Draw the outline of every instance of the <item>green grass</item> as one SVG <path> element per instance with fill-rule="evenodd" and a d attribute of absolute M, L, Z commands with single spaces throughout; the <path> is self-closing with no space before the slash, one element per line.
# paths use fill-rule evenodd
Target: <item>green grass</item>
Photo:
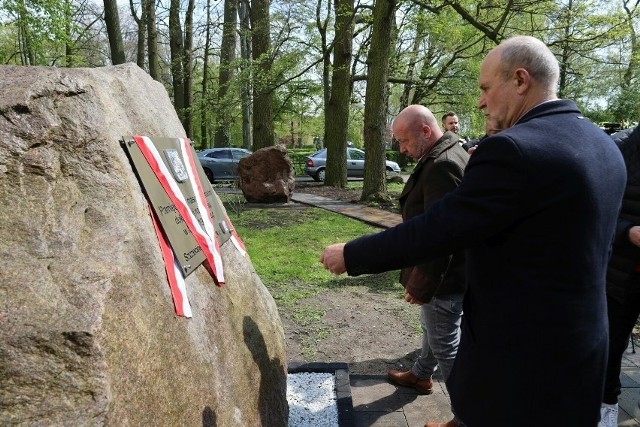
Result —
<path fill-rule="evenodd" d="M 359 236 L 380 231 L 376 228 L 334 213 L 315 208 L 293 209 L 263 208 L 265 209 L 247 209 L 232 219 L 234 226 L 245 243 L 255 269 L 278 303 L 290 306 L 295 304 L 301 299 L 316 295 L 324 289 L 347 285 L 367 285 L 374 291 L 379 291 L 396 284 L 397 273 L 351 278 L 344 276 L 336 277 L 327 272 L 319 261 L 323 249 L 330 244 L 347 241 Z"/>

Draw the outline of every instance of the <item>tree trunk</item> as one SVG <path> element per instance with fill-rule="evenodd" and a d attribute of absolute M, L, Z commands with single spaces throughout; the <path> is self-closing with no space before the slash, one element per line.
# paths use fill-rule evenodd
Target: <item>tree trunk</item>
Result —
<path fill-rule="evenodd" d="M 184 77 L 183 66 L 184 52 L 183 37 L 180 19 L 180 0 L 171 0 L 169 14 L 169 40 L 171 59 L 171 68 L 174 104 L 177 113 L 184 127 Z"/>
<path fill-rule="evenodd" d="M 148 39 L 147 44 L 148 51 L 149 73 L 152 78 L 160 82 L 160 72 L 157 41 L 156 15 L 155 10 L 155 0 L 145 0 L 146 12 L 147 35 Z"/>
<path fill-rule="evenodd" d="M 325 19 L 321 19 L 321 13 L 323 0 L 317 0 L 316 9 L 316 24 L 320 37 L 321 43 L 322 65 L 323 97 L 323 104 L 325 111 L 326 111 L 330 102 L 331 96 L 331 50 L 328 45 L 327 40 L 327 32 L 328 24 L 331 14 L 332 5 L 331 0 L 327 0 L 327 15 Z M 325 113 L 325 123 L 322 144 L 324 147 L 324 143 L 327 139 L 327 133 L 328 123 L 327 116 Z"/>
<path fill-rule="evenodd" d="M 224 0 L 224 20 L 220 56 L 219 80 L 218 93 L 217 123 L 214 142 L 214 147 L 230 147 L 231 107 L 228 97 L 229 86 L 233 78 L 233 70 L 235 58 L 236 32 L 238 9 L 237 0 Z"/>
<path fill-rule="evenodd" d="M 273 126 L 273 88 L 271 84 L 271 66 L 272 62 L 270 48 L 270 35 L 269 0 L 253 0 L 250 11 L 252 34 L 252 56 L 255 67 L 255 73 L 253 77 L 253 151 L 274 145 L 275 140 Z"/>
<path fill-rule="evenodd" d="M 133 0 L 129 0 L 129 3 L 131 14 L 138 27 L 137 34 L 137 48 L 136 63 L 140 68 L 144 69 L 145 63 L 145 42 L 147 14 L 147 7 L 145 3 L 151 0 L 141 0 L 140 7 L 141 5 L 141 17 L 138 17 L 133 3 Z"/>
<path fill-rule="evenodd" d="M 361 200 L 388 200 L 386 180 L 385 151 L 385 134 L 387 114 L 388 94 L 387 82 L 389 70 L 389 61 L 390 43 L 392 32 L 392 22 L 395 18 L 395 0 L 377 0 L 374 6 L 373 17 L 372 37 L 368 55 L 368 76 L 366 90 L 364 121 L 364 136 L 366 156 L 363 187 Z"/>
<path fill-rule="evenodd" d="M 21 44 L 21 59 L 22 65 L 37 65 L 36 60 L 31 33 L 28 22 L 27 15 L 28 14 L 25 2 L 24 0 L 19 0 L 18 2 L 19 28 Z"/>
<path fill-rule="evenodd" d="M 211 30 L 210 32 L 211 18 L 210 11 L 211 9 L 210 0 L 207 0 L 206 13 L 205 43 L 204 48 L 202 87 L 201 103 L 200 108 L 201 121 L 200 126 L 201 127 L 200 144 L 200 148 L 210 148 L 209 142 L 207 109 L 208 97 L 209 64 L 209 55 L 211 40 Z"/>
<path fill-rule="evenodd" d="M 354 21 L 354 11 L 353 0 L 335 0 L 335 41 L 333 49 L 334 57 L 330 100 L 326 108 L 325 127 L 327 154 L 325 185 L 341 188 L 345 187 L 347 182 L 346 157 L 346 143 L 349 120 L 349 109 L 351 93 L 351 70 L 352 48 Z"/>
<path fill-rule="evenodd" d="M 113 65 L 122 64 L 126 62 L 119 18 L 117 0 L 103 0 L 104 6 L 104 17 L 107 30 L 110 49 L 111 61 Z"/>
<path fill-rule="evenodd" d="M 72 31 L 72 20 L 73 18 L 71 14 L 71 4 L 70 0 L 64 0 L 64 6 L 65 20 L 64 24 L 65 28 L 65 34 L 66 38 L 65 43 L 65 56 L 66 58 L 65 63 L 66 67 L 71 67 L 75 66 L 74 55 Z M 106 16 L 106 10 L 105 13 Z"/>
<path fill-rule="evenodd" d="M 184 119 L 183 123 L 186 134 L 189 138 L 193 138 L 193 115 L 192 111 L 193 97 L 193 79 L 192 75 L 193 63 L 193 15 L 195 3 L 195 0 L 189 0 L 185 20 L 185 32 L 184 55 L 183 69 L 184 77 Z"/>
<path fill-rule="evenodd" d="M 251 51 L 251 38 L 248 0 L 239 0 L 238 7 L 240 26 L 240 48 L 242 60 L 241 63 L 241 70 L 243 77 L 241 84 L 242 131 L 242 136 L 243 140 L 242 147 L 249 150 L 252 146 L 252 115 L 251 92 L 251 78 L 250 73 Z"/>

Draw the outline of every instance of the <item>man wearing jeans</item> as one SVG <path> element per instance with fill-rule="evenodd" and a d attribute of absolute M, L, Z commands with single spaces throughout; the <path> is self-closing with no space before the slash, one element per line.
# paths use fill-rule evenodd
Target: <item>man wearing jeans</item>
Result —
<path fill-rule="evenodd" d="M 414 267 L 401 269 L 400 281 L 405 288 L 405 300 L 421 305 L 421 324 L 423 331 L 422 348 L 420 356 L 415 362 L 411 370 L 401 371 L 393 369 L 388 372 L 389 379 L 396 384 L 412 387 L 422 394 L 430 394 L 432 390 L 432 375 L 438 366 L 445 381 L 454 363 L 460 339 L 460 327 L 464 286 L 464 256 L 462 251 L 430 260 Z M 469 156 L 458 142 L 460 137 L 451 131 L 441 132 L 434 115 L 430 110 L 420 105 L 411 105 L 400 112 L 392 124 L 392 131 L 399 144 L 400 151 L 413 158 L 417 163 L 399 198 L 403 222 L 422 213 L 432 204 L 457 187 L 462 178 Z"/>

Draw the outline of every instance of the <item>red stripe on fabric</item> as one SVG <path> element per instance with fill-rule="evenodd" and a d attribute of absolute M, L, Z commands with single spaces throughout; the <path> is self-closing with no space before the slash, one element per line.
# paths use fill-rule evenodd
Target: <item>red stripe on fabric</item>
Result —
<path fill-rule="evenodd" d="M 181 144 L 187 144 L 184 150 L 182 150 L 186 155 L 186 159 L 189 163 L 192 171 L 199 196 L 205 210 L 201 215 L 206 215 L 206 218 L 211 218 L 211 216 L 207 202 L 196 166 L 190 148 L 190 142 L 188 138 L 181 139 Z M 219 280 L 217 276 L 222 276 L 224 279 L 223 269 L 223 265 L 217 265 L 215 261 L 217 257 L 213 257 L 214 262 L 208 266 L 215 280 L 215 283 L 219 286 L 224 285 L 224 280 Z M 214 231 L 212 238 L 214 244 L 214 248 L 218 256 L 220 257 L 220 246 L 218 237 Z M 219 272 L 223 274 L 218 274 Z"/>
<path fill-rule="evenodd" d="M 175 309 L 176 315 L 184 317 L 183 304 L 183 297 L 178 285 L 174 267 L 174 257 L 173 252 L 166 239 L 158 223 L 158 219 L 153 209 L 149 208 L 155 230 L 160 246 L 165 265 L 166 272 Z"/>

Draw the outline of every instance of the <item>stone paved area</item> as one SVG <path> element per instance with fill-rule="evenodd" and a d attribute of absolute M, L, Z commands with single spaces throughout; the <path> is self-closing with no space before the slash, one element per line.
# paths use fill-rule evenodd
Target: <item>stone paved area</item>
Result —
<path fill-rule="evenodd" d="M 436 377 L 434 384 L 434 393 L 428 396 L 418 395 L 410 388 L 396 386 L 388 382 L 385 376 L 375 375 L 350 375 L 349 379 L 353 404 L 352 422 L 354 427 L 423 427 L 426 421 L 449 421 L 452 416 L 449 405 L 449 399 L 443 382 Z M 630 344 L 624 356 L 621 380 L 623 389 L 619 401 L 620 409 L 618 422 L 621 427 L 640 427 L 640 346 L 633 349 Z M 314 195 L 302 193 L 294 193 L 291 199 L 295 202 L 308 204 L 352 217 L 383 228 L 388 228 L 401 222 L 400 215 L 351 203 L 335 201 Z"/>

